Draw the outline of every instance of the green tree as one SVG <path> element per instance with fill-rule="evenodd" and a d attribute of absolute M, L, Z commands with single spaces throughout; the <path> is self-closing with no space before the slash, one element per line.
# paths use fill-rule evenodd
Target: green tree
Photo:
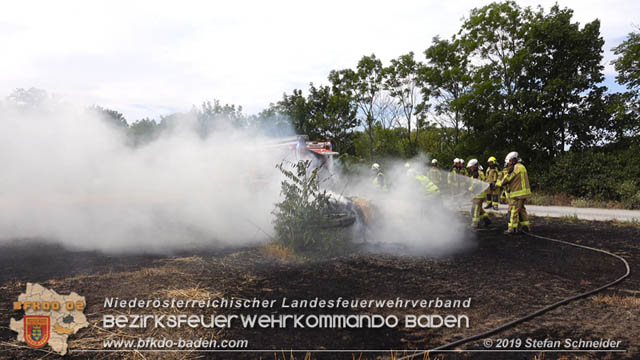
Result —
<path fill-rule="evenodd" d="M 617 57 L 612 62 L 615 68 L 618 73 L 616 78 L 619 83 L 626 86 L 628 91 L 624 93 L 616 94 L 612 95 L 608 103 L 613 114 L 612 119 L 614 126 L 613 130 L 617 135 L 616 140 L 626 144 L 628 139 L 636 138 L 640 133 L 640 32 L 631 32 L 623 42 L 612 50 Z"/>
<path fill-rule="evenodd" d="M 280 107 L 276 104 L 271 103 L 268 107 L 257 114 L 250 117 L 249 122 L 250 129 L 255 130 L 262 134 L 270 136 L 287 136 L 294 135 L 295 131 L 291 122 L 288 116 L 282 112 Z"/>
<path fill-rule="evenodd" d="M 162 129 L 157 122 L 151 119 L 147 118 L 143 118 L 132 123 L 129 128 L 129 144 L 135 147 L 144 145 L 156 139 L 160 136 Z"/>
<path fill-rule="evenodd" d="M 28 89 L 18 88 L 8 95 L 6 99 L 8 104 L 13 106 L 22 110 L 43 110 L 56 103 L 58 99 L 53 95 L 50 94 L 45 90 L 33 87 Z"/>
<path fill-rule="evenodd" d="M 470 57 L 468 52 L 460 40 L 454 38 L 452 41 L 445 40 L 435 37 L 431 45 L 425 52 L 427 65 L 419 70 L 424 84 L 422 95 L 422 109 L 429 108 L 429 102 L 433 100 L 435 113 L 434 120 L 442 130 L 441 134 L 449 148 L 455 149 L 459 145 L 463 122 L 462 113 L 466 95 L 471 87 L 472 79 L 469 66 Z M 453 135 L 447 131 L 448 127 L 454 129 Z"/>
<path fill-rule="evenodd" d="M 609 148 L 624 149 L 634 143 L 640 143 L 640 107 L 637 96 L 629 91 L 627 92 L 618 92 L 605 95 L 606 113 L 607 126 L 599 129 Z"/>
<path fill-rule="evenodd" d="M 317 88 L 311 84 L 307 101 L 309 108 L 312 123 L 317 127 L 320 138 L 334 140 L 337 151 L 343 151 L 350 147 L 351 138 L 351 134 L 354 128 L 359 124 L 356 116 L 357 110 L 353 104 L 349 95 L 345 93 L 334 90 L 328 86 L 321 86 Z"/>
<path fill-rule="evenodd" d="M 376 124 L 376 104 L 382 93 L 382 87 L 384 74 L 382 62 L 373 53 L 372 55 L 363 57 L 358 63 L 355 71 L 351 69 L 347 69 L 336 71 L 331 71 L 329 75 L 329 79 L 332 84 L 335 91 L 339 93 L 344 93 L 356 104 L 358 113 L 361 117 L 360 123 L 364 125 L 369 141 L 369 153 L 373 155 L 374 139 L 374 127 Z"/>
<path fill-rule="evenodd" d="M 217 129 L 229 127 L 244 128 L 248 125 L 247 118 L 242 112 L 242 106 L 238 106 L 231 104 L 226 104 L 222 105 L 219 100 L 215 99 L 212 101 L 214 102 L 208 101 L 203 102 L 200 107 L 193 107 L 191 113 L 195 115 L 198 125 L 197 131 L 202 137 L 206 137 L 211 132 Z"/>
<path fill-rule="evenodd" d="M 603 66 L 601 65 L 604 41 L 600 35 L 600 24 L 598 19 L 586 24 L 581 29 L 579 23 L 572 21 L 573 11 L 567 8 L 561 9 L 555 4 L 547 14 L 540 10 L 530 24 L 525 43 L 527 54 L 524 68 L 527 75 L 522 80 L 530 98 L 529 104 L 535 108 L 539 117 L 533 121 L 543 121 L 546 131 L 538 133 L 539 137 L 534 144 L 547 150 L 551 156 L 564 152 L 568 146 L 577 147 L 589 146 L 597 140 L 594 129 L 604 127 L 600 120 L 606 117 L 603 113 L 604 108 L 602 100 L 605 88 L 598 85 L 603 81 Z"/>
<path fill-rule="evenodd" d="M 331 139 L 335 144 L 336 150 L 341 151 L 350 148 L 352 130 L 359 124 L 356 115 L 357 110 L 349 95 L 339 89 L 326 86 L 317 87 L 310 83 L 308 96 L 304 97 L 301 90 L 294 90 L 292 95 L 284 94 L 283 98 L 278 104 L 280 111 L 288 117 L 298 133 L 307 135 L 312 139 Z"/>
<path fill-rule="evenodd" d="M 618 74 L 616 78 L 619 83 L 627 86 L 631 90 L 640 91 L 640 32 L 631 32 L 623 42 L 612 50 L 618 57 L 612 61 Z"/>
<path fill-rule="evenodd" d="M 113 125 L 117 128 L 128 128 L 128 124 L 123 114 L 115 110 L 110 109 L 102 107 L 97 105 L 93 105 L 88 109 L 96 113 L 109 124 Z"/>
<path fill-rule="evenodd" d="M 384 89 L 388 91 L 391 97 L 396 100 L 406 126 L 407 134 L 406 134 L 409 147 L 413 148 L 411 136 L 412 130 L 412 124 L 416 124 L 416 138 L 418 137 L 420 128 L 424 121 L 426 109 L 424 104 L 420 102 L 420 96 L 422 85 L 422 78 L 420 74 L 423 64 L 415 60 L 413 51 L 407 54 L 391 60 L 391 65 L 384 69 Z"/>
<path fill-rule="evenodd" d="M 313 138 L 315 138 L 319 136 L 314 125 L 311 121 L 310 108 L 307 102 L 307 98 L 303 94 L 302 90 L 298 89 L 294 89 L 291 95 L 283 94 L 283 98 L 277 104 L 278 111 L 288 117 L 297 134 L 305 134 Z"/>
<path fill-rule="evenodd" d="M 481 150 L 482 143 L 488 151 L 497 152 L 521 144 L 525 140 L 525 134 L 522 130 L 523 115 L 528 113 L 521 108 L 522 103 L 519 98 L 521 94 L 520 78 L 523 74 L 523 66 L 526 55 L 525 38 L 532 15 L 529 9 L 523 9 L 512 1 L 492 3 L 481 8 L 472 9 L 469 18 L 463 22 L 460 32 L 460 48 L 474 58 L 474 64 L 470 66 L 472 81 L 469 91 L 461 97 L 458 109 L 469 134 L 468 141 L 465 145 L 467 151 L 475 153 Z"/>
<path fill-rule="evenodd" d="M 471 16 L 464 22 L 460 34 L 465 46 L 478 61 L 473 67 L 473 84 L 464 105 L 464 123 L 469 133 L 469 141 L 465 146 L 473 152 L 487 150 L 501 153 L 517 147 L 525 157 L 536 163 L 545 163 L 571 146 L 576 149 L 591 146 L 602 139 L 598 130 L 605 125 L 606 105 L 603 99 L 605 88 L 599 85 L 603 79 L 601 62 L 603 41 L 600 34 L 597 20 L 580 27 L 578 23 L 572 22 L 573 13 L 570 9 L 553 6 L 547 14 L 542 7 L 536 13 L 529 8 L 521 8 L 514 2 L 508 1 L 489 5 L 471 11 Z"/>

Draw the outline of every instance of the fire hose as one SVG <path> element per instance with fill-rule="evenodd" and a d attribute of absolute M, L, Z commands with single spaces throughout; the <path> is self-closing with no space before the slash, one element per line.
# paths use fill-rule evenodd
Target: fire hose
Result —
<path fill-rule="evenodd" d="M 480 333 L 458 340 L 439 346 L 429 350 L 419 351 L 407 356 L 398 358 L 398 360 L 411 359 L 415 357 L 450 349 L 473 341 L 482 339 L 527 321 L 561 306 L 582 298 L 587 297 L 617 284 L 621 282 L 630 275 L 630 267 L 627 261 L 622 257 L 608 251 L 596 248 L 564 241 L 530 233 L 523 233 L 529 236 L 549 241 L 563 244 L 588 250 L 601 253 L 615 258 L 621 261 L 624 265 L 626 269 L 625 274 L 615 280 L 596 288 L 556 302 L 536 311 L 484 332 Z"/>

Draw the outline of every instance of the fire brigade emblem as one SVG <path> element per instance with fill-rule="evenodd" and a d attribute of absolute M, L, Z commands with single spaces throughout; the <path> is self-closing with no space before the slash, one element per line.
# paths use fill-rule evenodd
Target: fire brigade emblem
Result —
<path fill-rule="evenodd" d="M 50 334 L 50 317 L 48 316 L 24 315 L 24 337 L 27 344 L 32 347 L 37 348 L 42 347 L 47 344 Z"/>

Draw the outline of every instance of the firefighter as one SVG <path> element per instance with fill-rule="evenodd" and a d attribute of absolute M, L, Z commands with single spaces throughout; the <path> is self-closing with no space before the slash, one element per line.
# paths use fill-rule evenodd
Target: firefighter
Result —
<path fill-rule="evenodd" d="M 428 196 L 432 196 L 439 195 L 440 193 L 438 186 L 433 182 L 432 182 L 428 176 L 420 175 L 415 175 L 415 177 L 420 183 L 424 191 L 425 196 L 430 197 Z"/>
<path fill-rule="evenodd" d="M 471 159 L 468 164 L 467 167 L 467 172 L 469 177 L 479 180 L 484 181 L 485 179 L 484 172 L 483 174 L 482 168 L 478 163 L 478 159 Z"/>
<path fill-rule="evenodd" d="M 430 167 L 427 175 L 431 181 L 439 187 L 443 186 L 442 185 L 442 174 L 439 169 L 438 159 L 433 159 L 431 162 L 431 167 Z"/>
<path fill-rule="evenodd" d="M 439 187 L 434 183 L 432 182 L 428 176 L 422 175 L 420 174 L 407 162 L 405 166 L 407 176 L 412 180 L 416 180 L 422 190 L 424 190 L 424 195 L 427 196 L 439 195 L 440 193 Z"/>
<path fill-rule="evenodd" d="M 482 205 L 486 196 L 487 190 L 485 189 L 480 193 L 476 195 L 472 200 L 472 221 L 471 225 L 473 229 L 478 229 L 481 220 L 484 224 L 487 228 L 491 223 L 490 219 L 488 214 L 483 210 Z M 478 159 L 473 159 L 469 161 L 467 166 L 471 178 L 482 181 L 485 181 L 485 177 L 483 172 L 478 163 Z M 472 183 L 470 187 L 469 186 L 469 191 L 473 192 L 476 187 L 477 183 Z"/>
<path fill-rule="evenodd" d="M 459 158 L 455 158 L 453 161 L 453 165 L 450 169 L 447 178 L 448 189 L 450 190 L 452 196 L 455 196 L 457 193 L 457 180 L 454 175 L 458 173 L 457 169 L 458 167 Z"/>
<path fill-rule="evenodd" d="M 464 175 L 464 176 L 468 175 L 467 171 L 462 166 L 464 160 L 457 158 L 454 159 L 454 164 L 449 173 L 447 180 L 452 196 L 455 196 L 464 192 L 463 185 L 463 179 L 459 176 Z"/>
<path fill-rule="evenodd" d="M 378 163 L 374 163 L 371 168 L 371 170 L 374 175 L 373 179 L 372 180 L 373 183 L 375 188 L 381 191 L 385 192 L 387 191 L 387 187 L 384 175 Z"/>
<path fill-rule="evenodd" d="M 499 178 L 501 178 L 501 171 L 498 166 L 496 162 L 497 161 L 495 157 L 491 156 L 488 160 L 488 169 L 486 175 L 486 182 L 490 183 L 490 188 L 486 195 L 487 205 L 485 209 L 493 208 L 494 210 L 498 210 L 499 204 L 499 195 L 500 191 L 496 184 Z"/>
<path fill-rule="evenodd" d="M 420 208 L 421 215 L 426 216 L 430 216 L 435 211 L 441 211 L 439 210 L 443 205 L 440 196 L 440 191 L 437 185 L 434 184 L 427 176 L 419 174 L 415 169 L 409 168 L 407 171 L 410 181 L 421 191 L 423 195 Z"/>
<path fill-rule="evenodd" d="M 464 165 L 465 163 L 464 159 L 460 158 L 461 159 L 458 159 L 459 174 L 467 176 L 470 176 L 470 174 Z"/>
<path fill-rule="evenodd" d="M 517 152 L 511 152 L 505 157 L 506 169 L 506 174 L 503 179 L 499 180 L 497 184 L 499 186 L 506 184 L 509 189 L 508 200 L 509 198 L 509 222 L 507 231 L 505 233 L 511 235 L 515 234 L 519 231 L 530 232 L 530 222 L 526 211 L 525 204 L 526 200 L 531 196 L 531 190 L 528 175 L 525 166 L 521 163 Z"/>

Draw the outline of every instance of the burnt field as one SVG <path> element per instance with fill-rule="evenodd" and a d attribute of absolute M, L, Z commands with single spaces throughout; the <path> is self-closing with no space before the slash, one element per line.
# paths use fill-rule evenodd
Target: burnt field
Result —
<path fill-rule="evenodd" d="M 59 246 L 28 241 L 18 241 L 0 246 L 0 359 L 57 358 L 47 347 L 36 351 L 15 340 L 16 334 L 9 329 L 10 317 L 21 318 L 22 312 L 12 310 L 12 303 L 25 288 L 27 282 L 36 282 L 61 294 L 75 292 L 87 298 L 85 314 L 91 325 L 69 338 L 69 358 L 130 358 L 355 359 L 388 358 L 391 353 L 349 352 L 290 353 L 291 349 L 403 350 L 428 349 L 493 328 L 569 296 L 597 287 L 622 275 L 625 269 L 618 260 L 605 255 L 525 236 L 507 237 L 501 233 L 507 225 L 498 217 L 493 223 L 498 230 L 467 234 L 467 249 L 445 258 L 435 258 L 375 254 L 365 251 L 323 260 L 300 258 L 271 246 L 218 251 L 200 249 L 170 256 L 148 255 L 121 255 L 71 251 Z M 534 233 L 611 251 L 626 258 L 632 269 L 631 276 L 622 283 L 589 298 L 576 301 L 496 335 L 491 339 L 586 340 L 610 339 L 618 341 L 626 353 L 479 353 L 475 352 L 432 354 L 430 358 L 545 359 L 640 358 L 640 277 L 636 270 L 640 264 L 640 227 L 610 223 L 535 218 Z M 216 313 L 279 314 L 302 313 L 309 314 L 334 313 L 395 315 L 402 318 L 407 314 L 466 314 L 469 318 L 470 328 L 444 328 L 424 329 L 403 327 L 371 329 L 249 329 L 238 327 L 223 329 L 104 329 L 100 326 L 103 314 L 125 314 L 129 312 L 208 314 Z M 248 339 L 248 350 L 270 350 L 265 352 L 218 353 L 214 352 L 79 352 L 83 349 L 103 349 L 104 339 L 145 337 L 239 339 Z M 472 299 L 470 309 L 375 308 L 339 309 L 282 309 L 280 304 L 285 299 L 436 299 Z M 276 300 L 276 307 L 268 309 L 152 309 L 143 311 L 135 309 L 104 309 L 106 297 L 150 299 L 204 299 L 227 298 Z M 485 349 L 481 340 L 461 346 L 465 349 Z"/>

